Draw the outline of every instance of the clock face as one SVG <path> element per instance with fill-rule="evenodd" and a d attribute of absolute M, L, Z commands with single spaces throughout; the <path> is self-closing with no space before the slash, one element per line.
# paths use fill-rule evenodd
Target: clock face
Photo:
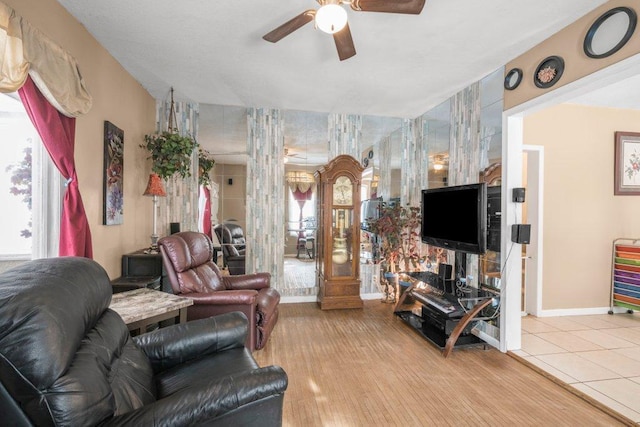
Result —
<path fill-rule="evenodd" d="M 353 201 L 353 186 L 351 181 L 348 177 L 344 176 L 339 176 L 333 185 L 333 205 L 352 205 Z"/>

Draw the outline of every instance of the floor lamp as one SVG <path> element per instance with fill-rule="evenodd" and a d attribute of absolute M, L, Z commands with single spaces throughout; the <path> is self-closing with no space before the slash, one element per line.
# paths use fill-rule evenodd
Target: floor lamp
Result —
<path fill-rule="evenodd" d="M 153 232 L 151 236 L 151 246 L 146 253 L 157 254 L 158 250 L 157 241 L 158 241 L 157 228 L 157 213 L 158 197 L 165 197 L 166 193 L 160 178 L 156 173 L 150 174 L 146 190 L 143 194 L 145 196 L 153 196 Z"/>

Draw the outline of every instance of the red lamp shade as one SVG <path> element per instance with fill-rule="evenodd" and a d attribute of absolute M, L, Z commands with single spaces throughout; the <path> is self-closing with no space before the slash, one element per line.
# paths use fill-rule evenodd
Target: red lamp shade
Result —
<path fill-rule="evenodd" d="M 144 191 L 143 195 L 148 196 L 159 196 L 163 197 L 167 195 L 163 186 L 161 178 L 157 174 L 153 173 L 150 174 L 148 183 L 145 191 Z"/>

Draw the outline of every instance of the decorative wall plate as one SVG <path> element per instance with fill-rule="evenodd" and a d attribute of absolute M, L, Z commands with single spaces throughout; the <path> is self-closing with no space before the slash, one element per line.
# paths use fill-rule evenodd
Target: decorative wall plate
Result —
<path fill-rule="evenodd" d="M 583 48 L 585 53 L 588 57 L 598 59 L 607 57 L 613 54 L 619 50 L 629 41 L 635 30 L 637 22 L 637 15 L 635 11 L 627 7 L 617 7 L 609 10 L 598 17 L 588 30 L 584 39 Z"/>
<path fill-rule="evenodd" d="M 369 163 L 369 159 L 368 157 L 364 157 L 362 161 L 362 163 L 365 168 L 368 167 Z"/>
<path fill-rule="evenodd" d="M 374 155 L 374 151 L 372 150 L 371 149 L 368 153 L 368 157 L 369 159 L 373 159 Z"/>
<path fill-rule="evenodd" d="M 519 68 L 512 68 L 506 75 L 504 82 L 504 88 L 507 90 L 513 90 L 518 87 L 522 80 L 523 76 L 523 71 Z"/>
<path fill-rule="evenodd" d="M 537 68 L 534 75 L 534 82 L 537 87 L 542 88 L 548 88 L 554 85 L 561 77 L 564 70 L 564 60 L 558 56 L 550 56 L 542 61 Z"/>

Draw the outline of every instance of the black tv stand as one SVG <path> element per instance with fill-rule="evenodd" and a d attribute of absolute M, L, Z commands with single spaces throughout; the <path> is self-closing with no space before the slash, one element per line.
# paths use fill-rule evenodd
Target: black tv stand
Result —
<path fill-rule="evenodd" d="M 453 311 L 445 311 L 439 308 L 441 300 L 433 304 L 428 295 L 424 297 L 424 292 L 417 292 L 414 281 L 399 299 L 394 310 L 394 314 L 404 321 L 424 338 L 442 350 L 446 348 L 448 339 L 453 334 L 457 335 L 452 347 L 456 348 L 487 345 L 481 339 L 471 333 L 472 325 L 469 321 L 461 331 L 456 329 L 466 313 L 453 294 L 445 292 L 438 292 L 439 289 L 444 289 L 444 283 L 437 283 L 438 280 L 443 281 L 435 273 L 421 272 L 419 276 L 409 274 L 432 287 L 438 300 L 445 299 L 454 307 Z"/>

